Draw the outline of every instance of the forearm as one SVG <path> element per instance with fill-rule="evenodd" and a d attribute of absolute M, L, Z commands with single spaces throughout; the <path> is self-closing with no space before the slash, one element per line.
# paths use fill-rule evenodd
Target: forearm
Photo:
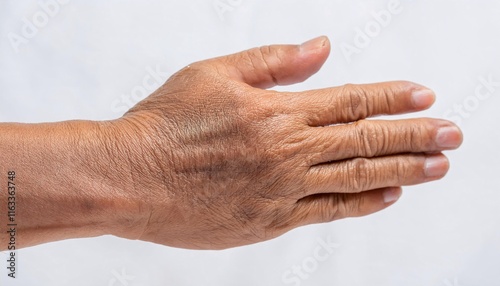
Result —
<path fill-rule="evenodd" d="M 136 201 L 120 189 L 117 182 L 129 179 L 110 176 L 109 168 L 117 169 L 107 149 L 111 139 L 103 135 L 102 129 L 105 124 L 86 121 L 71 121 L 58 123 L 36 124 L 0 124 L 0 180 L 1 222 L 0 249 L 5 250 L 8 246 L 11 234 L 15 228 L 16 236 L 16 248 L 25 247 L 47 242 L 70 238 L 97 236 L 107 234 L 113 234 L 125 236 L 124 229 L 136 227 L 140 218 L 133 218 L 134 210 L 140 211 Z M 9 179 L 9 172 L 15 172 L 15 178 L 11 175 Z"/>

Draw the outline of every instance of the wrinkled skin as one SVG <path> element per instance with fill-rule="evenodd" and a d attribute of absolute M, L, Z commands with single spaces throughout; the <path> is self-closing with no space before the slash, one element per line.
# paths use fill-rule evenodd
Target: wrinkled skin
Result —
<path fill-rule="evenodd" d="M 329 54 L 330 46 L 327 38 L 321 37 L 299 46 L 267 46 L 224 57 L 194 63 L 178 72 L 153 94 L 112 124 L 113 147 L 109 149 L 120 168 L 115 168 L 129 185 L 119 187 L 142 201 L 141 211 L 145 214 L 138 227 L 121 236 L 178 247 L 198 249 L 220 249 L 254 243 L 274 238 L 294 228 L 307 224 L 327 222 L 342 218 L 367 215 L 386 208 L 399 198 L 402 186 L 418 184 L 442 178 L 448 170 L 448 161 L 441 151 L 458 148 L 462 140 L 461 132 L 453 123 L 439 119 L 419 118 L 403 120 L 365 120 L 381 114 L 399 114 L 427 109 L 434 101 L 434 94 L 425 87 L 409 82 L 394 82 L 360 85 L 351 85 L 300 92 L 279 92 L 265 89 L 278 84 L 283 85 L 303 81 L 320 69 Z"/>

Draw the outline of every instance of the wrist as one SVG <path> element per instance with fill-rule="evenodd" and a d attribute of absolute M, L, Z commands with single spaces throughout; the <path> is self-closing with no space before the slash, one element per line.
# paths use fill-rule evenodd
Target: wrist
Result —
<path fill-rule="evenodd" d="M 81 161 L 83 173 L 80 179 L 86 181 L 81 183 L 88 186 L 86 190 L 94 199 L 96 214 L 98 214 L 98 220 L 102 225 L 101 234 L 111 235 L 131 239 L 136 239 L 140 237 L 149 217 L 146 201 L 138 190 L 133 163 L 137 158 L 132 150 L 130 139 L 124 131 L 128 130 L 120 120 L 96 122 L 86 121 L 76 123 L 82 125 L 76 133 L 81 135 L 82 148 L 75 148 L 81 152 L 74 157 Z"/>
<path fill-rule="evenodd" d="M 16 199 L 18 203 L 16 218 L 18 237 L 18 248 L 64 239 L 97 236 L 110 234 L 133 238 L 133 230 L 139 228 L 141 221 L 141 207 L 131 192 L 127 192 L 123 186 L 127 186 L 126 167 L 115 161 L 108 149 L 112 146 L 112 122 L 68 121 L 68 122 L 37 124 L 0 124 L 0 153 L 2 157 L 0 168 L 0 176 L 6 176 L 8 171 L 16 171 Z M 5 248 L 6 232 L 2 231 L 0 248 Z M 1 187 L 1 201 L 5 201 L 7 193 Z"/>

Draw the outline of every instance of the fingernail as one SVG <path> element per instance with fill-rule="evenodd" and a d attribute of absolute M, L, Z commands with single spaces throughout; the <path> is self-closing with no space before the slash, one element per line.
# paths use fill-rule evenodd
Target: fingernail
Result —
<path fill-rule="evenodd" d="M 449 167 L 449 163 L 447 158 L 445 156 L 441 155 L 435 155 L 437 156 L 433 156 L 426 158 L 425 163 L 425 175 L 428 177 L 440 177 L 444 176 L 447 172 Z"/>
<path fill-rule="evenodd" d="M 311 52 L 322 48 L 326 46 L 328 39 L 326 36 L 321 36 L 305 42 L 300 45 L 300 51 L 303 52 Z"/>
<path fill-rule="evenodd" d="M 442 127 L 437 131 L 436 140 L 436 144 L 441 148 L 457 148 L 461 144 L 462 138 L 461 140 L 462 137 L 460 129 L 456 126 L 448 126 L 446 127 Z"/>
<path fill-rule="evenodd" d="M 400 198 L 402 193 L 400 188 L 389 188 L 383 192 L 383 199 L 386 204 L 389 203 L 395 202 L 396 201 Z"/>
<path fill-rule="evenodd" d="M 414 107 L 418 109 L 422 109 L 426 108 L 430 106 L 434 103 L 435 99 L 435 94 L 432 90 L 426 89 L 423 89 L 415 91 L 412 94 L 412 99 Z"/>

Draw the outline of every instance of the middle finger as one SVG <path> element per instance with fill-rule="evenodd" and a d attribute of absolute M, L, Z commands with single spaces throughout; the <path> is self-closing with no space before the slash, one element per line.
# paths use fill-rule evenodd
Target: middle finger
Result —
<path fill-rule="evenodd" d="M 349 124 L 321 127 L 311 127 L 307 132 L 311 139 L 305 149 L 309 151 L 307 163 L 311 166 L 328 162 L 360 157 L 367 158 L 405 153 L 439 152 L 456 148 L 462 143 L 462 133 L 456 125 L 448 121 L 426 118 L 397 120 L 390 121 L 382 120 L 362 120 Z"/>

